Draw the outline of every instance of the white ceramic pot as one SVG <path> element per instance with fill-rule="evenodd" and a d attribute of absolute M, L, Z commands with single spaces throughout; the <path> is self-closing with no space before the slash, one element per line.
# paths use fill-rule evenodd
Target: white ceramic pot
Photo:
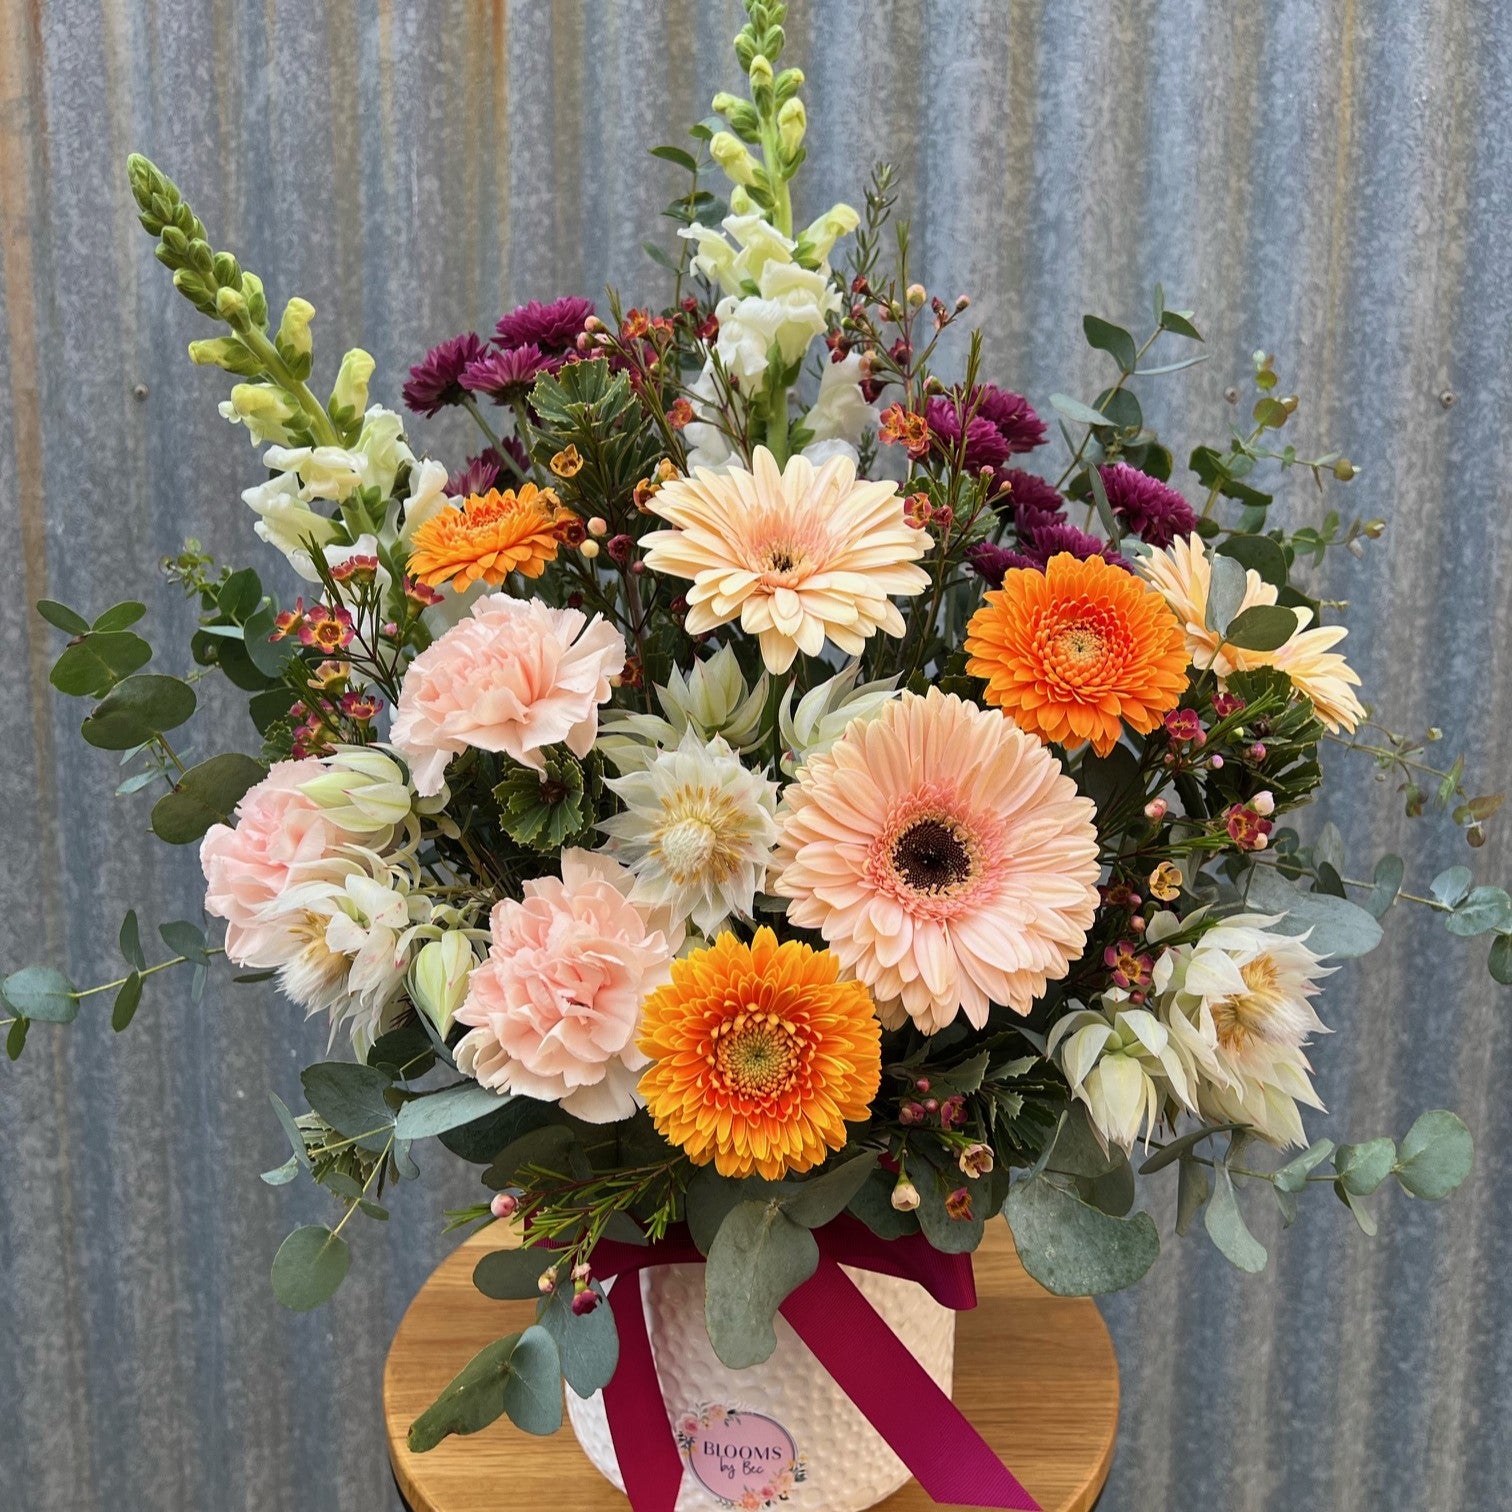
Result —
<path fill-rule="evenodd" d="M 704 1268 L 695 1264 L 657 1267 L 610 1285 L 640 1284 L 651 1346 L 671 1427 L 683 1451 L 684 1471 L 676 1512 L 746 1512 L 775 1507 L 794 1512 L 864 1512 L 908 1481 L 908 1471 L 780 1315 L 776 1318 L 777 1347 L 769 1361 L 741 1372 L 725 1367 L 713 1352 L 703 1320 Z M 914 1282 L 846 1267 L 846 1272 L 932 1378 L 949 1394 L 953 1373 L 955 1315 Z M 589 1459 L 620 1491 L 624 1489 L 600 1393 L 584 1400 L 566 1392 L 571 1426 Z"/>

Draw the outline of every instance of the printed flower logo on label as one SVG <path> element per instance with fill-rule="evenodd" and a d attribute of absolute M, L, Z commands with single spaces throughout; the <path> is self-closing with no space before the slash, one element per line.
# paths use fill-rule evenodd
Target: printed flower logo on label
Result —
<path fill-rule="evenodd" d="M 755 1512 L 791 1500 L 798 1485 L 806 1479 L 806 1465 L 791 1434 L 771 1417 L 709 1402 L 686 1411 L 677 1422 L 677 1439 L 696 1480 L 726 1507 Z"/>

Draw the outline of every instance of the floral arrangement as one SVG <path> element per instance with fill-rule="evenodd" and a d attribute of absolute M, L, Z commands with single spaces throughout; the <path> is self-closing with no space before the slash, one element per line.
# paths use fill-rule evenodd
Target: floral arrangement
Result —
<path fill-rule="evenodd" d="M 1240 1204 L 1331 1188 L 1373 1233 L 1368 1199 L 1390 1179 L 1415 1198 L 1443 1198 L 1469 1171 L 1470 1136 L 1451 1112 L 1427 1111 L 1402 1137 L 1338 1144 L 1305 1132 L 1323 979 L 1376 944 L 1399 897 L 1441 913 L 1451 935 L 1491 937 L 1491 974 L 1512 980 L 1512 901 L 1456 866 L 1413 895 L 1395 855 L 1359 877 L 1332 825 L 1303 834 L 1286 823 L 1355 752 L 1401 785 L 1409 811 L 1443 810 L 1477 843 L 1499 802 L 1377 722 L 1306 571 L 1338 546 L 1360 556 L 1381 521 L 1274 525 L 1268 511 L 1277 482 L 1348 483 L 1355 465 L 1284 442 L 1300 408 L 1262 353 L 1221 437 L 1178 455 L 1145 424 L 1138 390 L 1201 359 L 1199 328 L 1157 290 L 1145 336 L 1088 314 L 1084 333 L 1109 364 L 1101 393 L 1031 401 L 992 382 L 963 297 L 942 300 L 914 281 L 887 168 L 876 169 L 862 207 L 794 215 L 806 124 L 798 69 L 781 68 L 783 5 L 751 0 L 735 50 L 749 89 L 657 157 L 685 171 L 662 303 L 532 302 L 421 357 L 402 386 L 411 419 L 371 401 L 372 357 L 349 350 L 324 401 L 314 389 L 313 307 L 290 297 L 275 326 L 262 282 L 213 243 L 175 184 L 140 156 L 128 170 L 142 221 L 181 294 L 222 330 L 188 352 L 235 379 L 220 413 L 253 443 L 265 476 L 242 495 L 293 601 L 190 544 L 165 570 L 201 610 L 182 676 L 151 671 L 134 600 L 89 617 L 56 602 L 38 608 L 66 639 L 51 681 L 89 704 L 82 735 L 126 769 L 119 789 L 168 845 L 197 845 L 218 945 L 193 921 L 164 922 L 156 961 L 128 913 L 119 979 L 83 990 L 46 965 L 4 979 L 9 1051 L 105 992 L 123 1030 L 156 973 L 187 967 L 196 1002 L 222 960 L 328 1022 L 332 1050 L 304 1073 L 305 1111 L 273 1102 L 293 1152 L 265 1181 L 315 1180 L 341 1207 L 339 1219 L 292 1232 L 272 1263 L 275 1294 L 294 1309 L 318 1305 L 343 1281 L 353 1218 L 377 1216 L 431 1139 L 481 1168 L 486 1197 L 453 1223 L 513 1225 L 525 1243 L 489 1254 L 477 1282 L 493 1296 L 539 1298 L 539 1325 L 487 1349 L 414 1428 L 418 1448 L 506 1413 L 534 1432 L 560 1423 L 559 1373 L 586 1395 L 614 1372 L 614 1330 L 594 1261 L 600 1244 L 657 1242 L 684 1223 L 706 1257 L 711 1338 L 727 1361 L 761 1359 L 781 1297 L 813 1270 L 814 1232 L 845 1212 L 883 1241 L 916 1234 L 947 1255 L 972 1251 L 1001 1212 L 1030 1274 L 1059 1293 L 1129 1286 L 1157 1260 L 1157 1224 L 1136 1206 L 1136 1172 L 1177 1180 L 1179 1233 L 1196 1224 L 1243 1270 L 1266 1264 Z M 190 757 L 181 746 L 200 682 L 220 677 L 244 692 L 261 747 Z M 453 470 L 424 452 L 421 421 L 451 407 L 473 417 L 481 448 Z"/>

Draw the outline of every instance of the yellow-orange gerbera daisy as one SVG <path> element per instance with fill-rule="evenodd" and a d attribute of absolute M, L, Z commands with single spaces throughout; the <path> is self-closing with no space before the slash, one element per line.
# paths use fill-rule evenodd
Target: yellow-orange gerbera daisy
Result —
<path fill-rule="evenodd" d="M 497 588 L 512 570 L 528 578 L 538 577 L 558 553 L 560 525 L 573 518 L 551 489 L 540 489 L 527 481 L 519 489 L 469 496 L 459 508 L 445 508 L 416 528 L 412 537 L 408 571 L 426 585 L 435 588 L 448 581 L 458 593 L 480 579 Z"/>
<path fill-rule="evenodd" d="M 1043 740 L 1074 748 L 1089 742 L 1099 756 L 1114 747 L 1124 726 L 1144 734 L 1177 704 L 1187 684 L 1187 656 L 1180 624 L 1162 596 L 1126 571 L 1097 557 L 1083 560 L 1064 552 L 1052 558 L 1045 570 L 1011 569 L 999 591 L 989 592 L 967 626 L 968 673 L 987 679 L 985 698 Z"/>
<path fill-rule="evenodd" d="M 839 981 L 839 961 L 831 954 L 798 942 L 779 943 L 770 928 L 760 928 L 749 946 L 725 932 L 709 947 L 671 964 L 671 980 L 646 999 L 638 1045 L 654 1061 L 641 1077 L 640 1090 L 659 1132 L 700 1165 L 713 1162 L 721 1176 L 778 1179 L 787 1171 L 806 1172 L 846 1144 L 846 1121 L 864 1121 L 880 1085 L 880 1028 L 868 989 L 858 981 Z"/>

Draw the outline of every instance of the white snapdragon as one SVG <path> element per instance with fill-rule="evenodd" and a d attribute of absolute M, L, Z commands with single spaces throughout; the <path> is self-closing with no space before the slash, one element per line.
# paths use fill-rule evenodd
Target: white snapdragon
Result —
<path fill-rule="evenodd" d="M 341 503 L 361 488 L 374 488 L 383 499 L 391 495 L 399 467 L 416 459 L 403 438 L 403 419 L 378 405 L 369 410 L 353 448 L 329 445 L 296 447 L 273 446 L 265 453 L 264 460 L 269 469 L 298 477 L 301 497 L 307 501 L 318 499 Z"/>
<path fill-rule="evenodd" d="M 720 327 L 715 347 L 726 369 L 750 388 L 761 384 L 769 364 L 773 347 L 784 363 L 791 364 L 802 358 L 812 340 L 826 330 L 829 316 L 840 309 L 842 301 L 832 284 L 827 269 L 811 270 L 794 263 L 771 260 L 763 265 L 758 280 L 758 293 L 744 297 L 728 296 L 715 308 Z"/>
<path fill-rule="evenodd" d="M 254 529 L 260 539 L 278 548 L 306 581 L 316 580 L 308 548 L 313 544 L 322 549 L 345 533 L 339 522 L 318 513 L 302 498 L 299 481 L 292 473 L 282 473 L 261 484 L 243 491 L 242 499 L 259 516 Z"/>
<path fill-rule="evenodd" d="M 837 363 L 827 363 L 823 371 L 815 403 L 801 423 L 812 435 L 802 454 L 819 466 L 832 455 L 845 454 L 853 461 L 859 461 L 858 446 L 865 432 L 877 426 L 875 408 L 865 400 L 860 383 L 862 368 L 860 354 L 851 353 Z"/>

